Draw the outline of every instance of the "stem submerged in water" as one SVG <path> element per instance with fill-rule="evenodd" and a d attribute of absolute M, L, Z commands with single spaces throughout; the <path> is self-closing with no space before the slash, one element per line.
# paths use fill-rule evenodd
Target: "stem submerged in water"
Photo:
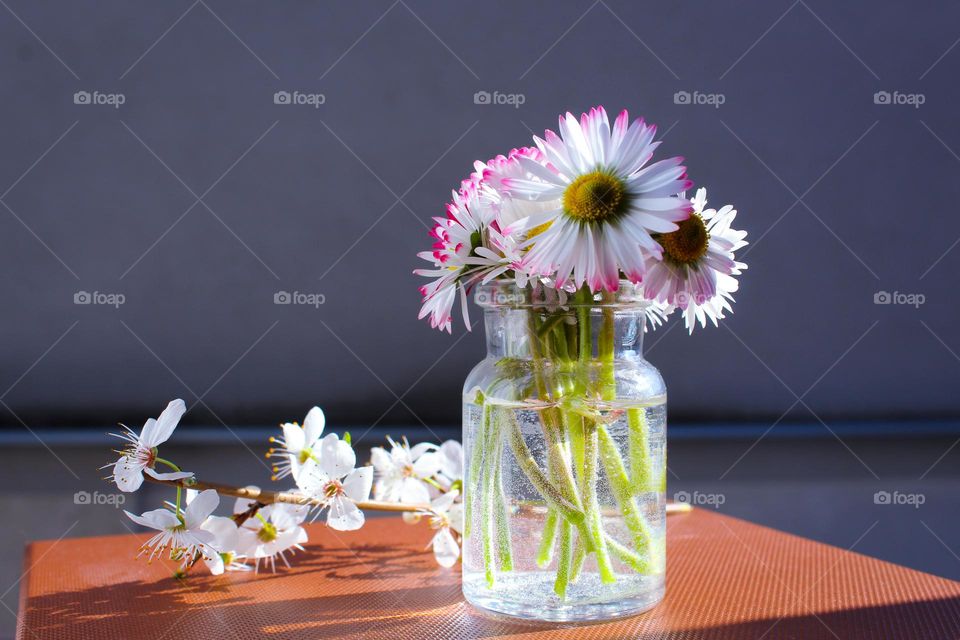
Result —
<path fill-rule="evenodd" d="M 631 479 L 634 492 L 638 494 L 651 491 L 660 491 L 661 487 L 654 485 L 653 471 L 650 466 L 649 443 L 649 430 L 645 415 L 645 409 L 632 408 L 627 410 L 629 454 Z"/>
<path fill-rule="evenodd" d="M 659 567 L 660 563 L 653 545 L 653 534 L 639 510 L 634 498 L 628 475 L 615 443 L 606 428 L 601 426 L 598 430 L 600 449 L 600 453 L 610 485 L 618 503 L 625 525 L 630 532 L 638 553 L 647 556 L 649 567 Z"/>
<path fill-rule="evenodd" d="M 567 587 L 570 581 L 573 558 L 572 540 L 573 532 L 571 525 L 565 521 L 561 526 L 558 565 L 554 588 L 555 593 L 563 600 L 566 596 Z"/>
<path fill-rule="evenodd" d="M 545 569 L 549 566 L 552 560 L 553 556 L 558 525 L 558 517 L 557 512 L 553 507 L 548 507 L 544 528 L 536 558 L 536 563 L 540 568 Z"/>
<path fill-rule="evenodd" d="M 495 454 L 495 469 L 493 475 L 493 488 L 494 514 L 498 561 L 500 571 L 505 572 L 513 570 L 513 562 L 507 506 L 507 500 L 502 486 L 503 442 L 499 427 L 496 431 Z"/>
<path fill-rule="evenodd" d="M 474 437 L 472 451 L 465 481 L 465 485 L 468 489 L 464 502 L 464 539 L 469 538 L 471 533 L 473 505 L 476 499 L 476 494 L 482 494 L 481 464 L 485 447 L 486 434 L 488 433 L 492 408 L 484 399 L 482 409 L 482 416 L 480 424 Z"/>

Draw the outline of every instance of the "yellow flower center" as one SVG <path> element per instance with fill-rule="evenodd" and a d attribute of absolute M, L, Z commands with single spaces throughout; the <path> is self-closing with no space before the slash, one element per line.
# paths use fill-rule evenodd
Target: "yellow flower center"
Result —
<path fill-rule="evenodd" d="M 699 261 L 706 253 L 708 247 L 710 235 L 702 218 L 696 213 L 691 213 L 689 218 L 678 223 L 679 227 L 676 231 L 656 236 L 657 240 L 663 248 L 665 258 L 675 263 L 691 265 Z"/>
<path fill-rule="evenodd" d="M 563 206 L 566 214 L 580 222 L 603 222 L 617 217 L 628 211 L 629 199 L 624 182 L 608 172 L 597 170 L 578 177 L 568 185 L 563 194 Z"/>
<path fill-rule="evenodd" d="M 257 533 L 257 537 L 261 542 L 268 543 L 274 541 L 278 536 L 278 532 L 276 526 L 268 522 L 264 522 Z"/>

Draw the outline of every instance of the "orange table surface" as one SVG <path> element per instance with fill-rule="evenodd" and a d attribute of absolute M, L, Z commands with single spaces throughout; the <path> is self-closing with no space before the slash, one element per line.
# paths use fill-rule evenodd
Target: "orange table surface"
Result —
<path fill-rule="evenodd" d="M 425 524 L 406 525 L 397 517 L 371 519 L 361 531 L 346 533 L 311 524 L 307 549 L 294 557 L 293 568 L 272 573 L 230 573 L 215 578 L 199 567 L 185 584 L 172 580 L 170 564 L 132 560 L 144 536 L 115 536 L 32 542 L 27 546 L 17 637 L 23 640 L 60 639 L 95 640 L 249 638 L 381 638 L 390 640 L 518 637 L 582 639 L 620 638 L 695 639 L 937 639 L 960 638 L 960 583 L 940 578 L 705 510 L 668 517 L 668 584 L 666 600 L 649 613 L 609 623 L 561 626 L 519 623 L 482 614 L 462 601 L 458 568 L 443 570 L 424 549 L 432 534 Z"/>

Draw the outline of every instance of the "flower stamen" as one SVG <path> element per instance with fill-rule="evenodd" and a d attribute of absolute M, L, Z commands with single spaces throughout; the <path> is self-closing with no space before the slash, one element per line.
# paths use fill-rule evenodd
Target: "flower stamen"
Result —
<path fill-rule="evenodd" d="M 691 265 L 696 263 L 706 254 L 709 243 L 710 235 L 701 216 L 695 213 L 691 213 L 690 217 L 678 223 L 679 228 L 675 231 L 665 234 L 657 235 L 656 239 L 663 248 L 665 258 L 677 264 Z"/>
<path fill-rule="evenodd" d="M 629 196 L 623 181 L 610 173 L 601 170 L 597 170 L 579 176 L 566 187 L 563 196 L 563 207 L 566 214 L 579 222 L 602 222 L 617 218 L 629 210 Z"/>

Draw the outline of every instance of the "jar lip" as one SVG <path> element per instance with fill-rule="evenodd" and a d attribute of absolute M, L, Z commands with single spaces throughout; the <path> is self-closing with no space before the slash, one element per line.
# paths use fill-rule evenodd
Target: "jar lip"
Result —
<path fill-rule="evenodd" d="M 618 308 L 626 307 L 639 309 L 651 306 L 652 302 L 644 297 L 642 285 L 633 283 L 627 280 L 620 280 L 618 290 L 614 292 L 601 292 L 593 294 L 591 303 L 587 305 L 575 299 L 573 294 L 563 291 L 563 299 L 557 294 L 557 290 L 541 286 L 520 288 L 514 280 L 503 279 L 476 286 L 474 293 L 474 302 L 482 308 L 501 308 L 512 309 L 535 308 L 575 308 L 587 306 L 591 307 Z"/>

